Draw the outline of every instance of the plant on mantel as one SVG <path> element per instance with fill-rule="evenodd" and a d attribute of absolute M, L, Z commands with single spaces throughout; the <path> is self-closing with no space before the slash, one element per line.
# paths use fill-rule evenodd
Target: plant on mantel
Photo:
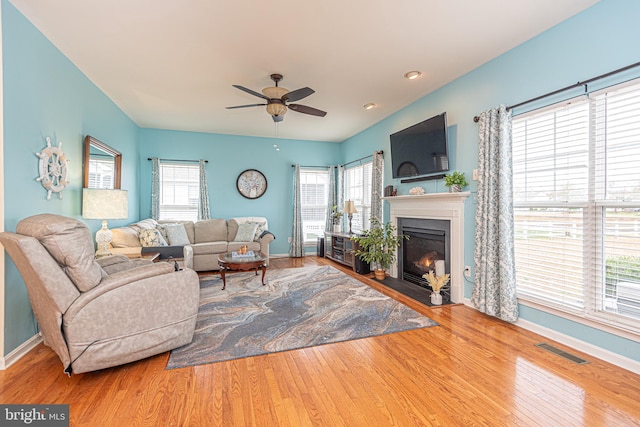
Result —
<path fill-rule="evenodd" d="M 468 184 L 463 172 L 454 171 L 453 173 L 444 176 L 445 186 L 449 187 L 449 192 L 460 192 L 463 188 L 467 186 Z"/>
<path fill-rule="evenodd" d="M 385 271 L 396 261 L 396 251 L 400 244 L 402 239 L 408 239 L 410 236 L 396 234 L 396 227 L 389 222 L 383 224 L 375 217 L 371 217 L 371 228 L 364 231 L 362 235 L 355 235 L 349 238 L 357 244 L 357 248 L 353 254 L 365 262 L 371 264 L 375 274 L 377 280 L 383 280 L 385 276 Z"/>

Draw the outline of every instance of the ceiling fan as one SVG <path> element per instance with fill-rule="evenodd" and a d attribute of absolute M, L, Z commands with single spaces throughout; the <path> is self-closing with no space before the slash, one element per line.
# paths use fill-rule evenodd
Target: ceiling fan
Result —
<path fill-rule="evenodd" d="M 289 90 L 278 86 L 278 84 L 284 77 L 280 74 L 271 74 L 270 78 L 275 82 L 275 86 L 264 88 L 260 93 L 239 85 L 232 85 L 236 88 L 265 100 L 267 103 L 234 106 L 225 108 L 229 109 L 233 109 L 260 106 L 266 106 L 266 111 L 271 115 L 274 122 L 280 122 L 284 119 L 284 115 L 288 109 L 301 113 L 322 117 L 326 116 L 327 112 L 311 107 L 298 104 L 289 104 L 289 102 L 294 102 L 304 98 L 316 92 L 308 87 L 301 88 L 290 92 Z"/>

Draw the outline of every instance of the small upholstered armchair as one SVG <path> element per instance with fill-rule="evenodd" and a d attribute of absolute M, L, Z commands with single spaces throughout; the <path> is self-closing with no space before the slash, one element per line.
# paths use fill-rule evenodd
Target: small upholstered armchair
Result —
<path fill-rule="evenodd" d="M 92 371 L 128 363 L 170 350 L 191 342 L 195 327 L 199 296 L 199 281 L 196 273 L 188 268 L 177 272 L 169 262 L 154 263 L 144 260 L 131 260 L 121 255 L 95 259 L 91 233 L 83 223 L 75 219 L 51 214 L 41 214 L 24 219 L 18 223 L 16 233 L 6 232 L 0 233 L 0 241 L 17 267 L 26 285 L 32 307 L 46 344 L 57 353 L 67 374 Z"/>

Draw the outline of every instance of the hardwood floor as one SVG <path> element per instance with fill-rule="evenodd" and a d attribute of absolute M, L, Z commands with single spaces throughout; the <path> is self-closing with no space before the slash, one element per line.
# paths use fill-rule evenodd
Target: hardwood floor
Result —
<path fill-rule="evenodd" d="M 124 366 L 67 378 L 54 352 L 41 344 L 7 370 L 0 372 L 0 403 L 70 404 L 72 426 L 387 426 L 451 426 L 466 425 L 501 426 L 640 426 L 640 376 L 543 338 L 531 332 L 489 317 L 463 305 L 428 308 L 323 258 L 309 257 L 301 260 L 272 259 L 270 269 L 330 263 L 437 321 L 441 326 L 183 369 L 165 370 L 168 353 Z M 587 365 L 578 365 L 536 347 L 543 340 L 590 361 Z"/>

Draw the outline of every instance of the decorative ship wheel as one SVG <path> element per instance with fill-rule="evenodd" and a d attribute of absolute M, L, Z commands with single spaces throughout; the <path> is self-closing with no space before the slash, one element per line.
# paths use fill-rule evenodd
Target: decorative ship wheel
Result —
<path fill-rule="evenodd" d="M 68 160 L 62 150 L 62 142 L 58 142 L 58 147 L 52 147 L 51 140 L 48 136 L 46 139 L 47 145 L 42 151 L 36 154 L 39 158 L 39 177 L 35 180 L 39 181 L 48 192 L 47 199 L 51 199 L 52 192 L 58 193 L 60 199 L 62 199 L 62 191 L 66 186 L 68 182 L 67 176 L 68 172 Z"/>

